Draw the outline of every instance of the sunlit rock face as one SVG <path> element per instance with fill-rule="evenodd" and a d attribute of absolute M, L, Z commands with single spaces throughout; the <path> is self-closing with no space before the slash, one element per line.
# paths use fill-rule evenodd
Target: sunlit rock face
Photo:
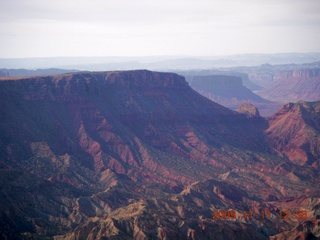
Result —
<path fill-rule="evenodd" d="M 237 112 L 247 114 L 253 116 L 260 116 L 259 110 L 253 105 L 249 103 L 244 103 L 237 108 Z"/>

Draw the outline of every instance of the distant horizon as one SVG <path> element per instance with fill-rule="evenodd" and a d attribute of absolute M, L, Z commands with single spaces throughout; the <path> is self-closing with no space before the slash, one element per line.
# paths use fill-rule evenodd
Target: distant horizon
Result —
<path fill-rule="evenodd" d="M 201 59 L 210 58 L 227 58 L 239 56 L 245 56 L 264 55 L 268 56 L 273 55 L 280 55 L 301 54 L 320 54 L 320 51 L 300 52 L 296 51 L 296 52 L 292 51 L 294 52 L 278 52 L 266 53 L 260 52 L 236 53 L 232 54 L 202 55 L 151 55 L 98 55 L 87 55 L 89 56 L 81 55 L 77 55 L 45 56 L 39 56 L 17 57 L 1 57 L 0 55 L 0 59 L 36 59 L 57 58 L 121 58 L 137 58 L 135 59 L 144 58 L 178 58 L 176 59 L 185 58 L 197 58 Z"/>
<path fill-rule="evenodd" d="M 255 53 L 218 56 L 135 56 L 85 56 L 79 57 L 75 56 L 55 57 L 40 57 L 18 58 L 0 58 L 0 68 L 15 69 L 31 69 L 29 70 L 52 68 L 92 71 L 117 70 L 150 69 L 148 70 L 197 69 L 205 69 L 221 67 L 252 66 L 257 66 L 265 64 L 277 65 L 286 64 L 299 64 L 319 62 L 320 60 L 320 53 L 315 52 L 311 53 L 283 53 L 267 54 Z"/>

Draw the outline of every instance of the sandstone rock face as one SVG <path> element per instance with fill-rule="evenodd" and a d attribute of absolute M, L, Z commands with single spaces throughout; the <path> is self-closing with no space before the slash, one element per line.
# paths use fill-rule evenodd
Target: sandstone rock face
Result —
<path fill-rule="evenodd" d="M 276 73 L 273 77 L 273 81 L 271 85 L 260 91 L 259 90 L 259 95 L 267 99 L 284 102 L 295 102 L 300 100 L 307 101 L 318 101 L 320 98 L 320 71 L 319 67 L 314 69 L 305 69 L 297 70 L 283 71 Z"/>
<path fill-rule="evenodd" d="M 320 149 L 320 130 L 319 126 L 320 112 L 320 102 L 310 103 L 301 101 L 295 104 L 291 103 L 284 105 L 282 109 L 276 114 L 269 118 L 270 126 L 266 131 L 274 147 L 286 155 L 289 159 L 297 164 L 304 166 L 307 165 L 311 165 L 318 169 L 319 169 Z"/>
<path fill-rule="evenodd" d="M 260 116 L 259 110 L 256 107 L 249 103 L 243 103 L 242 105 L 237 108 L 237 112 L 246 114 L 254 116 Z"/>
<path fill-rule="evenodd" d="M 296 220 L 285 222 L 278 219 L 279 208 L 307 208 L 308 216 L 301 220 L 301 226 L 308 221 L 312 221 L 320 205 L 318 188 L 319 174 L 315 169 L 316 159 L 309 160 L 311 155 L 317 152 L 317 148 L 301 148 L 307 155 L 307 162 L 290 161 L 285 157 L 287 140 L 295 132 L 281 132 L 285 139 L 279 139 L 276 121 L 281 112 L 272 119 L 265 119 L 259 116 L 251 117 L 228 109 L 207 99 L 190 88 L 184 78 L 176 74 L 152 72 L 144 70 L 139 71 L 80 73 L 24 78 L 9 78 L 0 80 L 0 237 L 6 239 L 50 238 L 61 239 L 244 239 L 252 238 L 267 239 L 285 231 L 299 234 L 300 228 L 296 229 Z M 222 210 L 233 209 L 239 213 L 251 209 L 257 214 L 268 208 L 275 218 L 269 221 L 258 219 L 212 219 L 214 210 Z M 307 103 L 309 118 L 304 124 L 311 126 L 318 123 L 318 108 Z M 319 237 L 315 229 L 310 227 L 309 233 Z M 310 132 L 298 131 L 298 136 Z"/>
<path fill-rule="evenodd" d="M 280 80 L 284 78 L 292 78 L 290 77 L 297 78 L 305 78 L 320 77 L 320 69 L 316 68 L 314 69 L 303 69 L 297 70 L 283 71 L 278 73 L 274 76 L 274 80 Z"/>

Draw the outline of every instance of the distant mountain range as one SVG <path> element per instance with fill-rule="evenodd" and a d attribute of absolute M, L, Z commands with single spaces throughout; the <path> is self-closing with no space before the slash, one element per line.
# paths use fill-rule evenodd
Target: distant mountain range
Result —
<path fill-rule="evenodd" d="M 25 69 L 9 69 L 4 68 L 0 69 L 0 77 L 17 76 L 21 77 L 24 76 L 32 76 L 45 75 L 56 74 L 60 74 L 76 72 L 79 70 L 70 70 L 54 68 L 44 69 L 37 69 L 33 70 Z"/>
<path fill-rule="evenodd" d="M 137 57 L 65 57 L 31 58 L 4 58 L 0 59 L 0 68 L 18 69 L 23 68 L 27 69 L 52 68 L 75 69 L 81 70 L 98 71 L 123 70 L 143 69 L 173 71 L 171 70 L 204 69 L 208 69 L 222 67 L 251 66 L 259 66 L 263 64 L 271 64 L 275 65 L 284 64 L 301 64 L 320 61 L 320 53 L 280 53 L 276 54 L 248 54 L 225 56 L 199 57 L 171 56 Z"/>
<path fill-rule="evenodd" d="M 183 76 L 176 74 L 137 70 L 135 71 L 86 72 L 30 77 L 14 77 L 0 78 L 0 233 L 2 239 L 231 239 L 315 239 L 320 237 L 318 225 L 320 216 L 319 171 L 319 102 L 302 102 L 286 105 L 277 113 L 268 119 L 252 114 L 243 114 L 226 108 L 204 97 L 191 88 Z"/>

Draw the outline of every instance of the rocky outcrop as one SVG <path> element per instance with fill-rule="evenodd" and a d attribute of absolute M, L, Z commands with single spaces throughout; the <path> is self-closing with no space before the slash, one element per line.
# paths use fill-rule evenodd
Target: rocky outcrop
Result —
<path fill-rule="evenodd" d="M 320 102 L 310 103 L 301 101 L 295 104 L 291 103 L 284 105 L 282 109 L 277 113 L 269 118 L 270 126 L 266 131 L 270 139 L 270 141 L 275 148 L 286 155 L 289 159 L 295 163 L 303 166 L 307 165 L 311 165 L 317 169 L 319 169 L 320 149 L 320 130 L 319 126 L 320 112 Z"/>
<path fill-rule="evenodd" d="M 63 240 L 84 238 L 89 239 L 109 238 L 118 239 L 228 239 L 285 239 L 300 236 L 319 236 L 316 223 L 314 219 L 313 213 L 308 213 L 305 219 L 295 223 L 293 227 L 288 224 L 291 220 L 280 219 L 279 212 L 283 205 L 289 205 L 292 207 L 305 209 L 309 207 L 318 211 L 319 199 L 305 198 L 299 198 L 294 201 L 290 200 L 282 201 L 258 202 L 251 196 L 241 189 L 220 181 L 210 179 L 199 183 L 195 183 L 185 188 L 180 193 L 144 200 L 140 200 L 125 207 L 112 212 L 105 218 L 100 218 L 88 219 L 85 224 L 77 228 L 71 233 L 57 237 L 56 239 Z M 233 217 L 229 217 L 227 211 L 233 212 Z M 237 177 L 237 179 L 241 178 L 241 172 Z M 291 217 L 296 215 L 293 210 Z M 282 228 L 279 234 L 277 228 Z M 260 213 L 265 211 L 265 215 Z M 270 214 L 266 215 L 269 210 Z"/>
<path fill-rule="evenodd" d="M 249 103 L 243 103 L 242 105 L 237 108 L 237 112 L 247 114 L 253 116 L 260 116 L 259 110 L 256 107 Z"/>

